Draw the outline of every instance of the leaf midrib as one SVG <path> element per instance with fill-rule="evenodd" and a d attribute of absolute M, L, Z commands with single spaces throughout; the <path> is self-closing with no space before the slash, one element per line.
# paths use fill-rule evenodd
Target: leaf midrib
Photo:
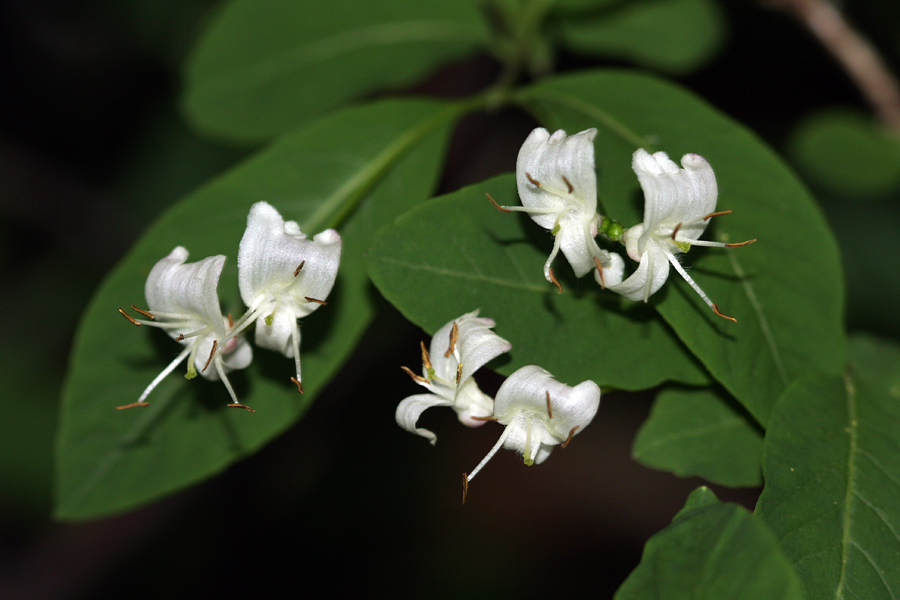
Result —
<path fill-rule="evenodd" d="M 835 600 L 842 600 L 844 596 L 844 590 L 849 558 L 851 520 L 851 508 L 854 496 L 856 473 L 857 440 L 858 428 L 856 390 L 850 375 L 844 374 L 844 381 L 846 396 L 848 426 L 846 430 L 848 434 L 847 485 L 843 506 L 841 549 L 841 568 L 838 583 L 835 589 Z"/>

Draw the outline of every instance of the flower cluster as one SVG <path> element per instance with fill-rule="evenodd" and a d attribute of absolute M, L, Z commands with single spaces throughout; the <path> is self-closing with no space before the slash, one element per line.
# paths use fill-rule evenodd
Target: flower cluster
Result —
<path fill-rule="evenodd" d="M 550 373 L 537 366 L 525 366 L 510 375 L 499 389 L 495 400 L 480 390 L 471 374 L 491 360 L 511 349 L 511 344 L 492 331 L 494 320 L 478 317 L 477 310 L 447 323 L 433 336 L 429 351 L 422 342 L 422 376 L 403 366 L 416 383 L 428 389 L 430 393 L 409 396 L 398 405 L 395 417 L 400 426 L 435 443 L 437 437 L 428 430 L 415 427 L 423 411 L 433 406 L 449 406 L 456 412 L 461 422 L 470 427 L 476 427 L 493 420 L 505 426 L 499 440 L 472 472 L 464 476 L 464 502 L 468 484 L 502 446 L 521 454 L 526 465 L 544 462 L 555 445 L 566 446 L 571 439 L 592 421 L 600 405 L 600 389 L 593 381 L 586 381 L 574 387 L 556 381 Z"/>
<path fill-rule="evenodd" d="M 144 287 L 148 310 L 130 306 L 146 319 L 136 319 L 119 307 L 119 312 L 134 324 L 162 328 L 185 348 L 147 387 L 135 403 L 117 407 L 121 409 L 149 405 L 145 400 L 155 387 L 183 361 L 188 358 L 186 378 L 193 379 L 198 373 L 210 380 L 222 379 L 233 402 L 227 405 L 256 412 L 240 403 L 227 377 L 229 371 L 246 368 L 252 360 L 252 347 L 239 333 L 251 325 L 256 324 L 255 340 L 258 346 L 280 352 L 295 361 L 296 376 L 291 378 L 302 394 L 299 320 L 323 305 L 334 284 L 341 254 L 341 238 L 336 231 L 329 229 L 309 240 L 294 221 L 285 222 L 275 208 L 265 202 L 258 202 L 251 208 L 245 232 L 239 246 L 238 265 L 240 293 L 249 310 L 236 322 L 221 313 L 217 287 L 226 258 L 220 254 L 194 263 L 186 263 L 189 251 L 179 246 L 154 266 Z"/>
<path fill-rule="evenodd" d="M 732 321 L 737 320 L 722 313 L 680 264 L 678 256 L 693 246 L 736 247 L 753 243 L 756 239 L 738 243 L 725 243 L 698 240 L 711 218 L 731 211 L 715 212 L 718 194 L 715 175 L 707 160 L 696 154 L 687 154 L 682 159 L 680 169 L 663 151 L 651 154 L 640 148 L 634 153 L 632 165 L 645 196 L 644 221 L 624 231 L 617 223 L 596 214 L 596 183 L 593 142 L 597 129 L 589 129 L 568 137 L 561 129 L 551 135 L 544 128 L 537 128 L 529 135 L 519 152 L 516 171 L 517 185 L 522 206 L 499 206 L 491 199 L 499 210 L 524 212 L 555 236 L 554 247 L 544 267 L 544 276 L 561 290 L 550 265 L 561 248 L 578 278 L 593 270 L 598 284 L 632 300 L 645 302 L 666 282 L 671 264 L 717 315 Z M 602 231 L 611 240 L 624 242 L 628 256 L 640 264 L 632 275 L 624 279 L 624 262 L 620 256 L 600 249 L 594 238 Z"/>

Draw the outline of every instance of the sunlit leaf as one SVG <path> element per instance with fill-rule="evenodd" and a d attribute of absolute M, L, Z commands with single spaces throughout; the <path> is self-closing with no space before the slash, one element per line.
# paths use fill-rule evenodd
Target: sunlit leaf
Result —
<path fill-rule="evenodd" d="M 819 378 L 803 380 L 793 385 L 774 408 L 765 440 L 763 469 L 766 483 L 757 511 L 778 536 L 783 547 L 801 575 L 808 598 L 864 598 L 868 600 L 895 598 L 900 594 L 900 571 L 897 567 L 900 550 L 900 509 L 897 499 L 900 494 L 900 390 L 888 388 L 881 381 L 849 376 L 842 378 Z M 896 346 L 892 349 L 894 379 L 900 370 Z"/>
<path fill-rule="evenodd" d="M 596 71 L 544 81 L 529 90 L 520 99 L 551 128 L 563 128 L 572 133 L 593 126 L 600 130 L 595 141 L 599 197 L 607 213 L 628 227 L 642 220 L 643 200 L 637 180 L 630 167 L 632 153 L 640 146 L 652 151 L 664 150 L 676 160 L 689 151 L 703 155 L 713 166 L 719 185 L 718 210 L 734 210 L 734 214 L 716 218 L 703 238 L 734 242 L 757 238 L 755 245 L 735 249 L 695 248 L 682 258 L 695 280 L 724 313 L 737 317 L 737 324 L 717 317 L 674 271 L 665 287 L 649 301 L 722 385 L 743 404 L 760 423 L 765 424 L 773 404 L 790 382 L 807 373 L 839 374 L 845 359 L 845 343 L 842 324 L 843 284 L 835 239 L 807 191 L 773 152 L 748 131 L 685 90 L 652 77 L 621 71 Z"/>
<path fill-rule="evenodd" d="M 419 0 L 410 3 L 405 0 L 331 0 L 324 2 L 292 0 L 231 0 L 212 20 L 193 52 L 186 71 L 185 107 L 190 118 L 198 127 L 223 137 L 247 141 L 261 140 L 281 134 L 363 94 L 413 84 L 436 67 L 470 53 L 487 41 L 487 29 L 475 0 Z"/>
<path fill-rule="evenodd" d="M 673 389 L 665 389 L 657 396 L 650 415 L 637 434 L 633 449 L 634 458 L 645 465 L 672 472 L 682 477 L 699 476 L 711 482 L 734 487 L 761 485 L 762 432 L 752 420 L 731 404 L 732 400 L 723 392 L 712 389 Z"/>
<path fill-rule="evenodd" d="M 762 598 L 776 600 L 804 600 L 802 588 L 796 573 L 779 546 L 776 538 L 758 518 L 738 505 L 719 503 L 707 488 L 698 488 L 689 498 L 685 507 L 667 528 L 655 535 L 646 543 L 641 562 L 616 593 L 615 600 L 758 600 Z"/>
<path fill-rule="evenodd" d="M 667 380 L 702 382 L 707 378 L 664 325 L 645 307 L 632 305 L 623 310 L 617 297 L 604 296 L 592 279 L 576 280 L 562 257 L 556 271 L 565 289 L 562 295 L 544 279 L 542 267 L 552 246 L 552 237 L 524 215 L 501 213 L 493 208 L 484 195 L 488 193 L 500 204 L 517 204 L 515 178 L 507 174 L 428 202 L 409 212 L 378 234 L 369 253 L 370 275 L 382 294 L 412 321 L 432 333 L 449 320 L 476 308 L 497 322 L 496 332 L 513 344 L 509 362 L 501 363 L 498 370 L 507 374 L 526 364 L 539 364 L 562 381 L 573 384 L 589 378 L 602 385 L 626 389 L 643 389 Z"/>
<path fill-rule="evenodd" d="M 438 176 L 448 129 L 461 110 L 460 106 L 418 101 L 391 101 L 338 113 L 278 142 L 175 205 L 153 225 L 98 289 L 80 324 L 63 398 L 61 423 L 57 444 L 57 516 L 72 520 L 122 511 L 209 476 L 256 449 L 297 420 L 351 352 L 375 311 L 361 256 L 375 226 L 428 196 Z M 251 204 L 265 199 L 311 234 L 337 225 L 344 239 L 341 269 L 327 305 L 303 320 L 304 396 L 299 396 L 291 381 L 293 363 L 279 354 L 257 348 L 252 366 L 231 376 L 240 400 L 258 411 L 254 414 L 226 408 L 228 397 L 220 382 L 187 381 L 178 372 L 171 375 L 149 396 L 150 407 L 119 412 L 113 407 L 132 402 L 180 348 L 162 332 L 133 327 L 115 313 L 117 305 L 143 304 L 143 282 L 152 265 L 179 243 L 187 247 L 193 261 L 218 252 L 230 257 L 219 287 L 227 311 L 241 312 L 234 260 Z"/>

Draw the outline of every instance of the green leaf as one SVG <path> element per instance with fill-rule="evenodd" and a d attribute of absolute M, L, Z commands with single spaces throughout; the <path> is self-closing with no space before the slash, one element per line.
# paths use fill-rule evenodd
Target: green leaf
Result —
<path fill-rule="evenodd" d="M 802 600 L 804 596 L 796 573 L 780 548 L 775 537 L 756 516 L 737 505 L 718 503 L 710 491 L 702 487 L 691 495 L 686 506 L 667 528 L 652 537 L 645 546 L 641 562 L 616 593 L 615 600 L 760 600 Z"/>
<path fill-rule="evenodd" d="M 900 398 L 900 353 L 900 347 L 896 342 L 865 333 L 854 333 L 850 339 L 850 351 L 851 367 L 854 378 L 865 380 L 872 384 L 877 386 Z"/>
<path fill-rule="evenodd" d="M 593 280 L 576 280 L 562 258 L 557 266 L 558 277 L 566 289 L 562 295 L 544 279 L 542 267 L 552 247 L 552 237 L 538 227 L 526 215 L 501 213 L 492 207 L 484 195 L 488 192 L 499 204 L 517 204 L 515 176 L 503 175 L 428 202 L 406 214 L 376 236 L 368 255 L 370 276 L 383 295 L 409 319 L 431 333 L 450 320 L 479 307 L 482 315 L 497 320 L 496 332 L 513 343 L 510 360 L 497 369 L 505 375 L 526 364 L 539 364 L 570 385 L 589 378 L 602 385 L 625 389 L 645 389 L 666 380 L 691 382 L 706 381 L 705 375 L 668 330 L 646 307 L 630 306 L 624 311 L 616 297 L 603 297 Z"/>
<path fill-rule="evenodd" d="M 900 572 L 897 568 L 900 551 L 900 453 L 900 393 L 870 380 L 849 377 L 842 378 L 818 378 L 803 380 L 793 385 L 774 408 L 765 440 L 763 469 L 766 483 L 756 511 L 777 534 L 784 549 L 799 571 L 809 598 L 864 598 L 868 600 L 895 598 L 900 594 Z M 900 360 L 893 360 L 893 373 L 900 373 Z"/>
<path fill-rule="evenodd" d="M 756 244 L 736 249 L 694 248 L 683 259 L 696 282 L 724 312 L 737 318 L 737 324 L 718 318 L 673 270 L 667 285 L 649 300 L 718 381 L 749 410 L 755 419 L 765 426 L 772 405 L 791 381 L 808 373 L 837 374 L 842 370 L 846 353 L 843 326 L 843 285 L 836 241 L 807 191 L 774 153 L 752 134 L 687 91 L 653 77 L 622 71 L 595 71 L 546 81 L 526 91 L 520 99 L 550 127 L 576 132 L 593 126 L 600 130 L 595 142 L 599 198 L 605 212 L 628 227 L 642 221 L 643 199 L 636 177 L 630 168 L 632 153 L 639 147 L 665 151 L 676 159 L 691 151 L 704 156 L 714 167 L 719 186 L 719 210 L 733 209 L 734 214 L 716 218 L 703 239 L 736 242 L 758 237 Z"/>
<path fill-rule="evenodd" d="M 374 301 L 367 281 L 362 254 L 375 227 L 428 196 L 438 176 L 449 128 L 463 107 L 422 101 L 390 101 L 337 113 L 283 139 L 178 203 L 158 220 L 113 271 L 96 294 L 81 321 L 63 397 L 61 424 L 57 442 L 57 517 L 73 520 L 126 510 L 209 476 L 256 449 L 297 420 L 349 355 L 374 313 Z M 143 282 L 152 265 L 178 244 L 186 245 L 193 261 L 215 252 L 235 256 L 251 203 L 266 199 L 310 235 L 330 226 L 339 226 L 344 242 L 341 268 L 328 305 L 303 320 L 304 396 L 299 396 L 289 379 L 294 369 L 291 361 L 276 353 L 257 348 L 252 366 L 231 376 L 240 400 L 258 411 L 254 414 L 225 408 L 229 398 L 221 383 L 197 378 L 190 382 L 175 372 L 149 395 L 150 407 L 119 412 L 113 407 L 132 402 L 179 350 L 163 332 L 133 327 L 114 313 L 117 306 L 143 302 Z M 228 263 L 218 288 L 228 311 L 241 311 L 233 260 Z"/>
<path fill-rule="evenodd" d="M 789 142 L 789 153 L 804 174 L 815 184 L 853 200 L 863 200 L 886 195 L 900 187 L 900 139 L 894 134 L 877 126 L 872 118 L 860 113 L 847 110 L 827 110 L 809 116 L 797 126 Z"/>
<path fill-rule="evenodd" d="M 685 73 L 697 68 L 710 59 L 722 44 L 726 25 L 717 4 L 710 0 L 634 0 L 620 3 L 611 8 L 594 6 L 590 13 L 583 12 L 567 15 L 558 22 L 558 31 L 564 45 L 576 53 L 623 58 L 636 64 L 674 73 Z"/>
<path fill-rule="evenodd" d="M 633 449 L 634 458 L 647 466 L 672 472 L 681 477 L 700 476 L 711 482 L 734 487 L 762 485 L 761 461 L 762 451 L 762 433 L 752 420 L 731 404 L 733 400 L 724 392 L 713 389 L 665 389 L 656 398 L 651 414 L 637 434 Z"/>
<path fill-rule="evenodd" d="M 289 0 L 232 0 L 214 18 L 196 46 L 187 67 L 185 105 L 187 113 L 197 126 L 218 136 L 243 141 L 257 141 L 281 134 L 364 94 L 411 85 L 440 65 L 461 57 L 486 44 L 487 30 L 475 0 L 419 0 L 410 3 L 405 0 L 331 0 L 324 2 Z"/>

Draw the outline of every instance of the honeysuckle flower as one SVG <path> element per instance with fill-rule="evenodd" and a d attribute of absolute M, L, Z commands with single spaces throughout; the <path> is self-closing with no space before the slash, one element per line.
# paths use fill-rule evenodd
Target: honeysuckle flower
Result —
<path fill-rule="evenodd" d="M 538 366 L 530 365 L 521 368 L 508 377 L 498 390 L 494 404 L 493 419 L 506 426 L 498 441 L 479 464 L 465 478 L 466 483 L 472 480 L 502 446 L 521 454 L 526 465 L 538 464 L 546 460 L 555 445 L 565 446 L 592 421 L 599 407 L 601 392 L 597 384 L 589 380 L 572 387 L 557 381 L 549 372 Z"/>
<path fill-rule="evenodd" d="M 734 318 L 723 314 L 688 274 L 679 262 L 678 255 L 689 250 L 691 246 L 736 247 L 752 243 L 756 239 L 738 243 L 726 243 L 699 240 L 711 217 L 731 212 L 715 212 L 718 191 L 715 175 L 712 168 L 704 158 L 696 154 L 687 154 L 682 157 L 680 169 L 664 152 L 649 153 L 642 148 L 634 153 L 632 166 L 645 195 L 644 222 L 626 230 L 623 237 L 628 255 L 640 264 L 635 272 L 621 283 L 610 285 L 608 281 L 606 287 L 632 300 L 644 302 L 661 287 L 668 277 L 670 264 L 715 312 L 719 316 L 735 322 Z"/>
<path fill-rule="evenodd" d="M 180 246 L 155 264 L 146 281 L 145 294 L 149 311 L 131 307 L 148 319 L 135 319 L 119 307 L 119 312 L 135 325 L 144 325 L 161 328 L 186 348 L 150 383 L 135 403 L 117 407 L 121 409 L 147 405 L 145 400 L 154 388 L 184 360 L 188 359 L 186 378 L 191 379 L 199 373 L 208 380 L 222 380 L 234 402 L 227 406 L 253 410 L 239 403 L 227 376 L 227 372 L 247 367 L 252 359 L 252 349 L 245 339 L 230 335 L 232 325 L 230 317 L 224 317 L 220 309 L 217 286 L 226 258 L 221 255 L 209 257 L 195 263 L 186 263 L 188 251 Z"/>
<path fill-rule="evenodd" d="M 298 319 L 308 315 L 323 305 L 334 284 L 340 260 L 342 241 L 336 230 L 328 229 L 308 239 L 295 221 L 284 221 L 276 209 L 266 202 L 258 202 L 251 207 L 245 232 L 239 246 L 238 263 L 240 293 L 248 309 L 235 327 L 235 333 L 256 322 L 255 342 L 258 346 L 277 351 L 295 360 L 296 376 L 291 378 L 302 394 L 300 350 L 301 337 Z"/>
<path fill-rule="evenodd" d="M 430 393 L 409 396 L 398 405 L 395 415 L 398 424 L 406 430 L 424 437 L 434 444 L 436 440 L 435 434 L 427 429 L 415 427 L 420 415 L 427 409 L 434 406 L 449 406 L 455 410 L 461 422 L 470 427 L 481 426 L 493 413 L 493 400 L 481 391 L 471 375 L 489 361 L 510 350 L 511 344 L 492 331 L 495 323 L 492 319 L 478 317 L 479 310 L 475 310 L 447 323 L 436 332 L 432 339 L 429 352 L 421 342 L 422 358 L 422 376 L 417 375 L 407 368 L 402 367 L 417 383 L 428 389 Z"/>
<path fill-rule="evenodd" d="M 597 199 L 593 140 L 598 130 L 592 128 L 567 137 L 565 131 L 559 129 L 551 135 L 545 128 L 535 128 L 519 150 L 516 168 L 517 189 L 523 206 L 496 206 L 499 210 L 525 212 L 541 227 L 551 231 L 555 237 L 553 249 L 544 266 L 544 277 L 561 289 L 550 266 L 561 249 L 577 276 L 581 277 L 593 269 L 597 269 L 599 279 L 608 285 L 620 282 L 625 265 L 620 256 L 601 250 L 595 240 L 602 218 L 596 213 Z"/>

